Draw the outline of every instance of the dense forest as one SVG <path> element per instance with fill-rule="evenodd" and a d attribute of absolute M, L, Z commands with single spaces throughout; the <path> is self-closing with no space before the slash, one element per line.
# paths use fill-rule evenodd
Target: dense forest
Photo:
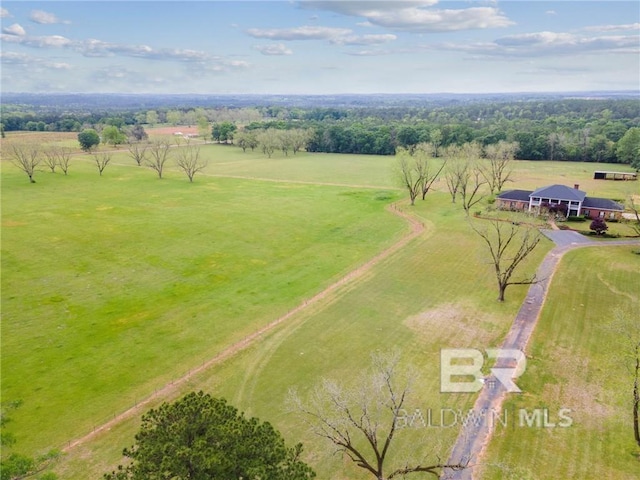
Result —
<path fill-rule="evenodd" d="M 280 130 L 305 130 L 307 134 L 306 150 L 316 152 L 393 155 L 398 147 L 410 148 L 426 141 L 437 149 L 476 141 L 484 146 L 502 141 L 517 142 L 516 159 L 549 160 L 636 163 L 639 155 L 636 137 L 640 136 L 640 103 L 636 97 L 624 96 L 620 98 L 544 98 L 516 99 L 508 97 L 501 99 L 491 98 L 407 103 L 384 101 L 377 104 L 369 99 L 358 104 L 353 98 L 348 106 L 328 106 L 300 105 L 295 102 L 261 106 L 170 107 L 165 105 L 150 110 L 140 105 L 116 110 L 112 108 L 47 108 L 24 104 L 3 104 L 1 112 L 1 127 L 4 132 L 23 130 L 80 132 L 88 127 L 100 131 L 106 125 L 122 128 L 138 125 L 209 125 L 224 122 L 232 122 L 239 132 L 273 129 Z"/>

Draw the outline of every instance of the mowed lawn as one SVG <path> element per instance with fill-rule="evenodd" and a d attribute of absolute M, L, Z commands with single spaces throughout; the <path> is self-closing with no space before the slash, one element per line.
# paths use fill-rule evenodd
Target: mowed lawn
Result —
<path fill-rule="evenodd" d="M 323 301 L 300 313 L 260 342 L 226 362 L 193 379 L 183 391 L 201 389 L 226 398 L 249 414 L 270 421 L 281 430 L 290 443 L 301 441 L 305 444 L 306 457 L 322 478 L 346 479 L 367 478 L 361 471 L 333 453 L 331 446 L 310 433 L 300 418 L 287 412 L 286 397 L 290 388 L 297 388 L 304 397 L 324 376 L 351 383 L 369 366 L 371 352 L 399 350 L 404 366 L 412 364 L 418 372 L 407 408 L 408 413 L 433 411 L 438 423 L 440 408 L 469 409 L 476 397 L 471 394 L 440 394 L 439 353 L 441 348 L 485 347 L 499 345 L 526 294 L 526 287 L 511 287 L 504 304 L 498 303 L 492 272 L 481 244 L 470 232 L 461 208 L 452 204 L 445 193 L 435 193 L 413 208 L 403 207 L 425 222 L 426 232 L 403 249 L 380 263 L 359 279 L 343 287 Z M 58 468 L 65 478 L 81 479 L 88 468 L 97 474 L 114 466 L 120 459 L 121 448 L 131 443 L 140 418 L 134 418 L 91 442 L 74 450 Z M 434 427 L 406 429 L 400 432 L 392 455 L 396 459 L 406 456 L 433 460 L 437 454 L 445 458 L 457 434 L 459 425 L 444 428 Z M 545 241 L 524 268 L 530 270 L 538 263 L 551 244 Z"/>
<path fill-rule="evenodd" d="M 406 223 L 384 209 L 395 193 L 322 186 L 284 184 L 198 176 L 193 184 L 177 172 L 160 181 L 147 169 L 109 165 L 101 178 L 93 164 L 74 158 L 69 176 L 39 172 L 36 184 L 29 184 L 25 175 L 3 160 L 2 188 L 2 402 L 23 401 L 23 405 L 12 413 L 11 431 L 17 435 L 19 451 L 32 452 L 65 445 L 182 374 L 290 310 L 390 244 L 407 230 Z"/>
<path fill-rule="evenodd" d="M 508 396 L 505 408 L 511 416 L 507 429 L 499 426 L 490 446 L 483 478 L 490 479 L 512 478 L 537 480 L 552 478 L 575 479 L 591 478 L 624 480 L 638 477 L 640 470 L 639 450 L 633 439 L 632 415 L 633 361 L 631 347 L 626 338 L 610 326 L 617 309 L 627 313 L 637 334 L 640 328 L 640 256 L 631 252 L 639 247 L 584 248 L 570 252 L 563 258 L 551 285 L 550 292 L 539 323 L 529 346 L 527 370 L 518 383 L 524 394 Z M 555 427 L 528 427 L 519 423 L 517 411 L 521 409 L 547 408 L 549 414 L 547 424 L 557 423 Z M 558 425 L 560 408 L 569 408 L 573 423 L 565 428 Z"/>
<path fill-rule="evenodd" d="M 471 231 L 459 206 L 451 204 L 443 182 L 412 209 L 392 177 L 393 158 L 322 154 L 274 155 L 271 159 L 230 146 L 210 145 L 201 147 L 210 164 L 192 186 L 173 166 L 161 182 L 151 170 L 135 167 L 121 147 L 102 179 L 86 157 L 73 162 L 70 177 L 39 173 L 36 186 L 27 184 L 26 176 L 3 164 L 3 400 L 24 399 L 12 425 L 26 449 L 61 446 L 134 403 L 300 303 L 397 240 L 408 228 L 405 222 L 384 211 L 385 204 L 403 197 L 403 208 L 425 222 L 425 232 L 400 251 L 319 302 L 300 312 L 247 350 L 189 381 L 182 391 L 201 389 L 226 398 L 249 414 L 272 422 L 290 443 L 304 441 L 307 458 L 322 478 L 366 478 L 284 408 L 288 389 L 296 386 L 304 395 L 325 376 L 351 382 L 369 365 L 371 351 L 399 349 L 405 364 L 413 364 L 419 372 L 407 411 L 470 408 L 476 395 L 440 394 L 439 353 L 441 348 L 499 346 L 526 294 L 526 286 L 509 287 L 505 304 L 498 304 L 494 276 L 481 242 Z M 122 447 L 129 445 L 139 424 L 139 415 L 71 451 L 55 469 L 66 479 L 96 478 L 119 462 Z M 629 185 L 622 182 L 589 182 L 593 171 L 606 165 L 551 162 L 514 162 L 514 188 L 534 188 L 552 183 L 579 184 L 591 195 L 623 198 Z M 455 427 L 402 430 L 394 457 L 440 454 L 444 459 L 459 430 Z M 532 272 L 552 244 L 545 240 L 522 269 Z M 253 181 L 219 176 L 266 178 L 274 182 Z M 348 188 L 294 182 L 353 185 Z"/>

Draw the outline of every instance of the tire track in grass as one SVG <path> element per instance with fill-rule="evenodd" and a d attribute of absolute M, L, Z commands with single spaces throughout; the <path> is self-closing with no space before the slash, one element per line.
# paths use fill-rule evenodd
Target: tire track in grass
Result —
<path fill-rule="evenodd" d="M 135 405 L 106 422 L 96 427 L 90 432 L 83 436 L 71 441 L 61 450 L 66 453 L 96 437 L 100 433 L 109 430 L 129 418 L 140 413 L 140 411 L 152 402 L 169 396 L 198 374 L 229 359 L 238 353 L 253 345 L 268 333 L 309 307 L 323 300 L 343 286 L 360 279 L 374 266 L 395 253 L 424 232 L 425 228 L 423 223 L 407 213 L 399 210 L 395 204 L 390 204 L 387 210 L 409 222 L 410 230 L 395 243 L 382 251 L 362 265 L 356 268 L 320 292 L 300 304 L 285 314 L 249 335 L 242 340 L 233 344 L 199 366 L 190 370 L 183 376 L 167 384 Z"/>
<path fill-rule="evenodd" d="M 483 466 L 480 462 L 485 453 L 494 430 L 496 416 L 500 414 L 505 398 L 505 390 L 494 375 L 485 378 L 484 385 L 473 407 L 473 412 L 480 418 L 480 422 L 470 422 L 462 427 L 447 463 L 452 464 L 467 464 L 469 468 L 458 471 L 445 471 L 443 477 L 448 480 L 474 480 L 474 466 Z M 573 240 L 567 236 L 555 237 L 556 231 L 554 235 L 548 235 L 557 245 L 544 258 L 536 273 L 536 277 L 544 280 L 530 286 L 528 293 L 507 335 L 500 348 L 525 351 L 538 321 L 547 296 L 549 286 L 561 260 L 566 252 L 582 247 L 631 246 L 640 246 L 638 240 L 625 240 L 606 242 L 607 243 L 590 240 L 568 243 Z M 514 366 L 501 363 L 493 366 Z"/>

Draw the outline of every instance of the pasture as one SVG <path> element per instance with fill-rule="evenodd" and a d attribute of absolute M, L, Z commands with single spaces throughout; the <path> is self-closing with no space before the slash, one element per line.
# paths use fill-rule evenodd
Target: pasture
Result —
<path fill-rule="evenodd" d="M 209 163 L 192 185 L 173 167 L 162 181 L 149 169 L 135 166 L 121 146 L 101 178 L 86 154 L 73 158 L 68 177 L 39 171 L 34 186 L 4 158 L 2 164 L 2 401 L 23 400 L 23 406 L 11 415 L 21 451 L 36 453 L 52 447 L 61 448 L 304 302 L 403 237 L 410 231 L 406 221 L 385 209 L 392 201 L 426 225 L 420 236 L 331 293 L 297 313 L 244 350 L 180 385 L 170 396 L 198 388 L 223 397 L 248 414 L 272 422 L 290 443 L 303 441 L 307 457 L 321 478 L 366 478 L 313 435 L 284 406 L 288 389 L 295 387 L 304 394 L 325 376 L 350 381 L 368 366 L 371 351 L 399 349 L 405 364 L 413 364 L 420 371 L 410 409 L 470 408 L 475 396 L 439 393 L 439 354 L 440 348 L 496 346 L 502 340 L 526 293 L 526 287 L 509 287 L 505 304 L 497 303 L 495 282 L 482 245 L 468 227 L 461 207 L 452 204 L 443 182 L 412 209 L 394 182 L 393 158 L 302 153 L 270 158 L 231 146 L 207 145 L 201 148 Z M 62 479 L 96 478 L 119 461 L 122 448 L 130 444 L 139 422 L 138 414 L 68 452 L 55 468 Z M 580 184 L 589 194 L 623 199 L 636 183 L 591 181 L 592 171 L 602 165 L 515 161 L 513 188 L 532 188 L 551 183 Z M 397 457 L 437 452 L 445 456 L 458 431 L 455 427 L 400 432 Z M 552 245 L 546 240 L 522 267 L 531 272 Z M 507 442 L 497 444 L 497 456 L 516 450 Z M 591 300 L 601 306 L 594 310 L 605 316 L 608 301 Z M 41 142 L 71 142 L 70 138 L 41 138 Z M 552 372 L 552 364 L 541 362 L 537 369 Z M 601 422 L 595 426 L 608 431 L 609 425 Z M 624 305 L 628 296 L 615 297 Z M 577 262 L 588 269 L 589 261 Z"/>
<path fill-rule="evenodd" d="M 553 280 L 547 301 L 529 348 L 527 370 L 518 382 L 524 393 L 508 397 L 505 408 L 512 415 L 506 427 L 499 426 L 489 448 L 484 478 L 493 479 L 505 478 L 505 471 L 496 467 L 508 466 L 509 478 L 536 479 L 545 477 L 540 472 L 553 472 L 555 478 L 582 478 L 629 479 L 638 473 L 638 449 L 633 440 L 631 403 L 633 386 L 631 346 L 626 338 L 612 326 L 617 309 L 624 312 L 635 322 L 635 330 L 640 329 L 637 313 L 640 308 L 640 256 L 632 253 L 633 247 L 610 247 L 606 249 L 587 248 L 567 253 Z M 520 425 L 517 411 L 521 409 L 547 408 L 549 427 Z M 567 427 L 558 426 L 560 408 L 569 409 L 573 422 Z"/>

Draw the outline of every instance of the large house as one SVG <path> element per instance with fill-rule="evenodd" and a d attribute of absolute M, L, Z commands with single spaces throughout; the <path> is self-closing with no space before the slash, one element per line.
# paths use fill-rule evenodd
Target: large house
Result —
<path fill-rule="evenodd" d="M 584 216 L 592 219 L 599 218 L 607 220 L 619 220 L 624 210 L 624 206 L 610 199 L 587 196 L 586 192 L 580 190 L 577 184 L 574 188 L 557 184 L 540 188 L 534 191 L 522 190 L 514 190 L 506 191 L 498 195 L 496 199 L 496 206 L 500 209 L 516 211 L 539 212 L 543 208 L 548 208 L 560 205 L 566 205 L 567 216 Z"/>

